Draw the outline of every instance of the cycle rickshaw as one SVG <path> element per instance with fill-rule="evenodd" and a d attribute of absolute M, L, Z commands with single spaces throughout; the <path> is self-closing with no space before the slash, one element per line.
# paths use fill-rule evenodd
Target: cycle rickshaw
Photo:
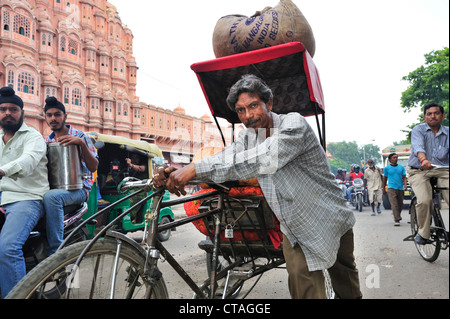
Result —
<path fill-rule="evenodd" d="M 45 298 L 47 289 L 61 289 L 61 298 L 169 298 L 163 275 L 158 268 L 158 261 L 162 256 L 194 292 L 194 298 L 234 298 L 238 296 L 245 281 L 261 275 L 271 269 L 279 267 L 284 264 L 278 223 L 257 186 L 242 188 L 239 181 L 222 184 L 217 184 L 206 181 L 196 181 L 195 183 L 209 185 L 196 194 L 166 201 L 162 200 L 164 189 L 157 189 L 142 201 L 152 200 L 152 207 L 146 215 L 146 227 L 141 245 L 123 234 L 110 230 L 111 226 L 128 212 L 118 216 L 90 241 L 62 249 L 20 282 L 8 297 L 13 298 Z M 325 148 L 325 121 L 323 96 L 317 69 L 302 43 L 290 43 L 193 64 L 191 68 L 196 74 L 215 121 L 220 117 L 235 125 L 240 122 L 237 115 L 229 110 L 225 103 L 227 91 L 243 74 L 253 73 L 264 79 L 273 90 L 276 97 L 273 104 L 273 111 L 279 113 L 298 112 L 305 116 L 315 116 L 321 145 Z M 205 239 L 198 246 L 206 252 L 208 273 L 204 282 L 196 283 L 157 238 L 157 233 L 174 227 L 178 227 L 191 222 L 205 234 Z M 185 204 L 188 216 L 158 227 L 158 214 L 164 207 Z M 151 180 L 135 181 L 125 181 L 117 187 L 124 192 L 134 188 L 139 190 L 122 198 L 119 202 L 148 189 L 152 186 Z M 328 293 L 332 295 L 330 280 L 325 275 Z M 233 236 L 227 236 L 228 225 L 233 225 Z M 96 218 L 101 211 L 89 218 Z"/>

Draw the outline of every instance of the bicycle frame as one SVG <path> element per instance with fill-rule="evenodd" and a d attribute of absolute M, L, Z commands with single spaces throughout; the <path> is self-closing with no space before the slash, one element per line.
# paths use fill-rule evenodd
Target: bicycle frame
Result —
<path fill-rule="evenodd" d="M 186 196 L 181 198 L 162 202 L 162 195 L 165 189 L 158 189 L 113 220 L 90 241 L 78 258 L 74 265 L 73 269 L 77 269 L 85 255 L 98 239 L 106 235 L 117 238 L 118 243 L 114 267 L 117 267 L 117 261 L 120 254 L 121 241 L 128 241 L 135 245 L 134 240 L 122 234 L 115 236 L 115 232 L 110 230 L 118 221 L 136 207 L 146 201 L 152 199 L 152 212 L 146 214 L 146 227 L 144 231 L 144 238 L 142 243 L 145 244 L 146 262 L 144 266 L 144 273 L 148 273 L 150 281 L 160 279 L 162 275 L 157 268 L 157 263 L 161 255 L 191 289 L 197 297 L 202 299 L 215 296 L 218 280 L 229 277 L 230 271 L 237 266 L 247 263 L 252 263 L 253 270 L 245 280 L 260 275 L 269 270 L 281 266 L 285 261 L 281 254 L 275 257 L 265 248 L 269 262 L 265 265 L 255 265 L 254 261 L 262 256 L 257 256 L 243 257 L 237 256 L 235 260 L 226 267 L 217 271 L 218 258 L 221 253 L 220 242 L 220 234 L 223 229 L 221 222 L 223 215 L 227 213 L 225 209 L 228 200 L 227 187 L 216 184 L 216 190 L 203 194 Z M 212 252 L 211 272 L 208 278 L 198 286 L 184 269 L 157 238 L 158 232 L 177 227 L 209 217 L 215 218 L 215 226 L 214 233 L 210 232 L 210 238 L 213 239 L 212 246 L 205 249 Z M 190 201 L 207 199 L 205 198 L 217 198 L 218 207 L 194 216 L 188 216 L 166 224 L 158 226 L 159 214 L 162 208 L 183 204 Z M 120 202 L 138 194 L 144 190 L 144 188 L 125 197 L 118 202 L 112 204 L 100 211 L 83 222 L 87 223 Z M 226 299 L 234 290 L 234 286 L 227 292 L 228 279 L 222 297 Z M 111 286 L 111 298 L 114 297 L 115 276 L 113 276 Z M 204 294 L 209 285 L 210 295 Z M 59 249 L 65 245 L 66 240 Z M 68 276 L 74 276 L 73 272 Z M 250 246 L 245 242 L 246 247 Z"/>

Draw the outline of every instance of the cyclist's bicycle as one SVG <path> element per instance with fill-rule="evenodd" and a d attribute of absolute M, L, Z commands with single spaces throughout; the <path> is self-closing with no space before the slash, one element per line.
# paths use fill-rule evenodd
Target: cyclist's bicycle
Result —
<path fill-rule="evenodd" d="M 449 233 L 446 229 L 441 213 L 441 192 L 450 188 L 446 187 L 437 187 L 437 178 L 431 178 L 430 182 L 432 186 L 432 192 L 433 204 L 430 231 L 430 237 L 424 245 L 420 245 L 414 240 L 419 228 L 416 210 L 417 199 L 415 196 L 412 198 L 409 212 L 410 214 L 411 227 L 412 235 L 408 236 L 404 241 L 410 240 L 414 241 L 416 248 L 423 259 L 429 262 L 433 262 L 438 258 L 440 251 L 448 248 L 449 244 Z M 440 169 L 448 171 L 449 167 L 437 167 L 433 169 Z"/>
<path fill-rule="evenodd" d="M 213 190 L 204 194 L 191 195 L 168 201 L 162 202 L 163 189 L 158 189 L 141 201 L 152 200 L 152 211 L 147 213 L 143 242 L 139 243 L 123 234 L 113 230 L 114 224 L 129 212 L 127 210 L 104 228 L 91 240 L 60 249 L 41 264 L 20 281 L 7 297 L 20 299 L 39 298 L 47 298 L 50 290 L 55 297 L 55 290 L 59 292 L 59 298 L 70 299 L 150 299 L 169 298 L 163 275 L 157 265 L 162 257 L 180 276 L 192 290 L 194 298 L 237 298 L 245 281 L 256 277 L 256 281 L 244 297 L 252 290 L 262 275 L 267 271 L 281 266 L 285 263 L 281 248 L 276 249 L 268 237 L 268 225 L 267 214 L 255 214 L 254 209 L 264 208 L 260 198 L 251 197 L 243 198 L 229 196 L 229 185 L 212 184 Z M 198 285 L 157 238 L 157 233 L 195 221 L 203 221 L 209 234 L 206 240 L 199 243 L 199 247 L 206 251 L 208 277 Z M 157 226 L 158 214 L 162 208 L 186 203 L 190 201 L 200 201 L 203 208 L 198 215 L 184 217 L 168 224 Z M 151 180 L 138 181 L 128 179 L 119 186 L 124 190 L 133 187 L 143 188 L 123 198 L 122 201 L 145 190 L 152 186 Z M 236 237 L 241 234 L 239 242 L 223 238 L 231 224 Z M 329 276 L 324 270 L 328 298 L 334 297 Z M 247 235 L 250 228 L 259 236 L 257 240 L 249 240 Z M 85 220 L 88 222 L 107 210 L 109 206 Z"/>

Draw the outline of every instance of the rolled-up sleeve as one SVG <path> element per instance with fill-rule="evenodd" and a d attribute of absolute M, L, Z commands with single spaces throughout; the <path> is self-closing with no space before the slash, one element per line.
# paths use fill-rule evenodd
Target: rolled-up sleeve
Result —
<path fill-rule="evenodd" d="M 425 134 L 424 127 L 422 126 L 415 126 L 411 132 L 411 136 L 412 152 L 416 157 L 418 153 L 426 153 L 425 146 Z"/>

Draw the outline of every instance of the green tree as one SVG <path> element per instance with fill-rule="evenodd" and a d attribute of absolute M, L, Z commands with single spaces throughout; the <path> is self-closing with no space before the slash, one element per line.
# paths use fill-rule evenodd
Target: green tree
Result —
<path fill-rule="evenodd" d="M 375 145 L 371 144 L 366 144 L 359 147 L 356 142 L 341 142 L 329 143 L 326 148 L 333 157 L 329 162 L 333 173 L 336 173 L 338 168 L 346 169 L 349 173 L 351 164 L 365 165 L 368 159 L 371 158 L 378 164 L 381 162 L 381 153 L 379 147 Z"/>
<path fill-rule="evenodd" d="M 360 157 L 358 150 L 358 146 L 356 142 L 348 142 L 344 141 L 344 142 L 329 143 L 327 146 L 327 149 L 334 159 L 339 159 L 347 163 L 348 167 L 340 167 L 348 169 L 352 163 L 359 163 Z"/>
<path fill-rule="evenodd" d="M 407 112 L 416 107 L 422 107 L 427 104 L 432 102 L 437 103 L 443 106 L 447 115 L 449 110 L 449 48 L 445 46 L 442 50 L 432 51 L 429 53 L 425 54 L 425 64 L 424 64 L 401 79 L 410 82 L 409 87 L 402 93 L 401 100 L 401 107 Z M 403 130 L 408 134 L 407 141 L 410 141 L 410 132 L 415 125 L 423 122 L 423 118 L 419 117 L 418 122 L 408 126 L 408 130 Z M 449 121 L 447 117 L 442 124 L 449 126 Z"/>

